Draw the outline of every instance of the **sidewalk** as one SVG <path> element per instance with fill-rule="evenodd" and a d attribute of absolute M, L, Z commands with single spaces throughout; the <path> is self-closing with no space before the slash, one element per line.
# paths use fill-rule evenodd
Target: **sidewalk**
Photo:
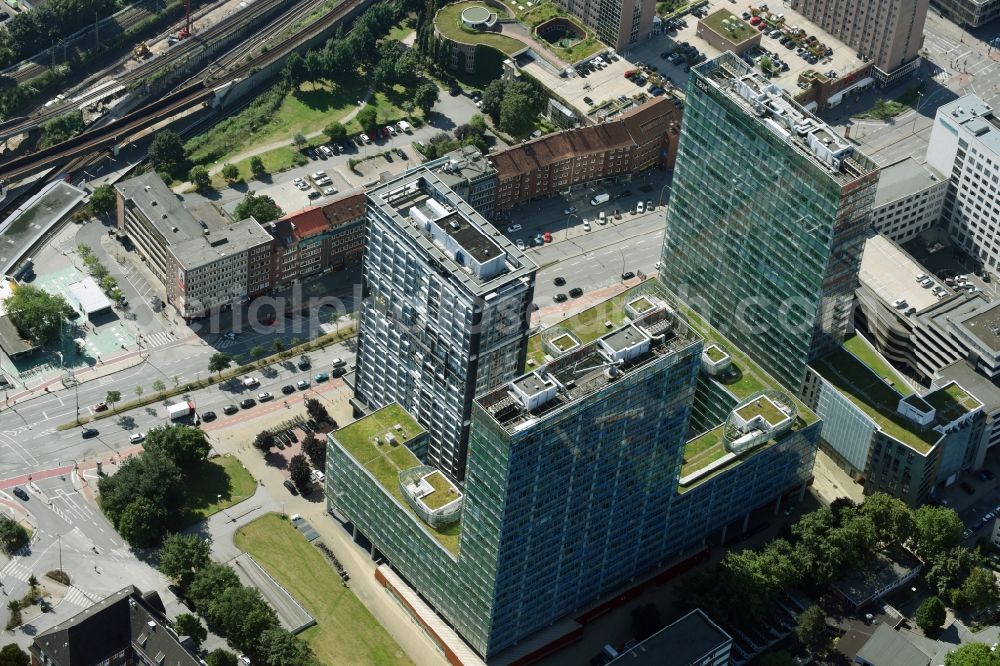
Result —
<path fill-rule="evenodd" d="M 100 361 L 95 365 L 73 373 L 79 383 L 83 383 L 125 370 L 138 365 L 146 360 L 146 355 L 143 350 L 137 350 L 120 355 L 107 362 Z M 35 397 L 49 392 L 50 387 L 56 386 L 56 390 L 63 388 L 62 379 L 59 375 L 41 381 L 37 386 L 4 399 L 4 407 L 8 408 Z"/>

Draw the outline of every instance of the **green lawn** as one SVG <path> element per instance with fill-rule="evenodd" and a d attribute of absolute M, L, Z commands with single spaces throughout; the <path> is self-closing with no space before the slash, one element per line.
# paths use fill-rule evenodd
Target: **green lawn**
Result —
<path fill-rule="evenodd" d="M 398 41 L 401 41 L 411 34 L 415 31 L 415 21 L 408 16 L 391 28 L 386 39 Z"/>
<path fill-rule="evenodd" d="M 484 3 L 465 1 L 451 4 L 441 8 L 437 13 L 434 20 L 437 30 L 445 37 L 457 42 L 471 44 L 481 44 L 493 47 L 509 55 L 523 49 L 526 45 L 520 41 L 507 36 L 491 32 L 482 32 L 463 29 L 461 22 L 461 14 L 464 9 L 474 6 L 483 7 Z M 497 11 L 491 7 L 491 11 Z"/>
<path fill-rule="evenodd" d="M 235 456 L 226 455 L 205 461 L 187 473 L 185 486 L 186 496 L 186 503 L 182 511 L 189 516 L 184 522 L 189 523 L 204 519 L 220 511 L 228 508 L 252 496 L 256 488 L 256 481 Z"/>
<path fill-rule="evenodd" d="M 684 477 L 718 460 L 727 453 L 723 443 L 723 426 L 719 426 L 687 442 L 684 451 L 684 462 L 679 476 Z"/>
<path fill-rule="evenodd" d="M 887 363 L 861 336 L 855 335 L 845 341 L 842 346 L 853 354 L 873 371 L 884 381 L 891 386 L 904 397 L 913 393 L 908 383 L 901 378 L 898 372 Z"/>
<path fill-rule="evenodd" d="M 310 644 L 320 662 L 329 665 L 353 664 L 364 665 L 404 665 L 413 663 L 350 589 L 342 585 L 332 567 L 315 547 L 311 545 L 283 516 L 269 514 L 241 528 L 236 534 L 234 540 L 237 547 L 249 553 L 284 587 L 297 599 L 316 620 L 317 624 L 298 635 Z"/>

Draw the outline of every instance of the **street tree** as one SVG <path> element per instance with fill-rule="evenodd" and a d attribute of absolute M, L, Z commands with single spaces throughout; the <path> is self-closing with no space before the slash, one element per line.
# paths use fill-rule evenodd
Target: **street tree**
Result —
<path fill-rule="evenodd" d="M 158 393 L 161 393 L 166 390 L 166 384 L 160 379 L 158 379 L 153 382 L 152 389 Z"/>
<path fill-rule="evenodd" d="M 199 190 L 208 190 L 211 186 L 211 177 L 206 168 L 201 165 L 196 165 L 189 170 L 188 175 L 188 180 Z"/>
<path fill-rule="evenodd" d="M 117 390 L 108 390 L 105 399 L 105 403 L 109 405 L 114 409 L 114 407 L 121 399 L 121 392 Z"/>
<path fill-rule="evenodd" d="M 230 183 L 236 182 L 241 179 L 239 167 L 231 163 L 226 163 L 222 169 L 222 174 L 226 181 Z"/>
<path fill-rule="evenodd" d="M 143 387 L 139 385 L 137 385 L 134 389 L 135 395 L 136 393 L 137 398 L 141 398 L 142 395 L 144 391 Z"/>
<path fill-rule="evenodd" d="M 165 529 L 167 514 L 164 508 L 153 503 L 149 498 L 139 496 L 125 507 L 116 524 L 116 528 L 120 535 L 132 546 L 136 548 L 146 548 L 154 546 L 162 539 Z"/>
<path fill-rule="evenodd" d="M 925 562 L 923 573 L 925 581 L 932 591 L 940 597 L 947 597 L 954 590 L 960 586 L 974 569 L 983 565 L 984 561 L 978 550 L 971 550 L 961 546 L 956 546 L 939 554 Z"/>
<path fill-rule="evenodd" d="M 208 367 L 209 372 L 217 372 L 221 377 L 221 372 L 229 368 L 233 361 L 233 357 L 224 352 L 214 352 L 209 360 Z"/>
<path fill-rule="evenodd" d="M 165 575 L 171 578 L 183 589 L 188 588 L 196 573 L 210 562 L 210 546 L 208 541 L 196 534 L 175 534 L 167 534 L 159 551 L 159 569 Z"/>
<path fill-rule="evenodd" d="M 218 648 L 214 650 L 205 658 L 207 666 L 238 666 L 237 661 L 237 655 L 222 648 Z"/>
<path fill-rule="evenodd" d="M 311 647 L 307 643 L 282 627 L 275 627 L 264 631 L 260 636 L 256 649 L 258 660 L 267 666 L 312 666 L 317 663 Z"/>
<path fill-rule="evenodd" d="M 267 431 L 262 431 L 254 438 L 253 446 L 265 454 L 269 453 L 271 449 L 275 446 L 276 440 L 273 434 Z"/>
<path fill-rule="evenodd" d="M 187 591 L 189 597 L 197 610 L 203 615 L 207 617 L 206 613 L 213 601 L 221 596 L 226 589 L 241 586 L 240 580 L 231 567 L 218 563 L 210 562 L 195 572 Z"/>
<path fill-rule="evenodd" d="M 501 104 L 503 100 L 507 85 L 507 83 L 501 79 L 495 79 L 488 84 L 483 90 L 481 102 L 481 109 L 484 114 L 490 116 L 494 123 L 498 123 L 500 118 Z"/>
<path fill-rule="evenodd" d="M 102 184 L 95 188 L 91 195 L 90 204 L 94 211 L 99 214 L 106 214 L 115 209 L 117 198 L 113 188 L 108 184 Z"/>
<path fill-rule="evenodd" d="M 250 349 L 249 353 L 252 358 L 257 359 L 264 355 L 264 347 L 260 345 L 256 345 Z"/>
<path fill-rule="evenodd" d="M 231 644 L 245 652 L 253 652 L 253 648 L 263 632 L 279 626 L 275 611 L 266 603 L 257 589 L 240 585 L 226 588 L 220 595 L 211 601 L 203 615 L 227 637 Z"/>
<path fill-rule="evenodd" d="M 294 133 L 293 140 L 293 145 L 298 148 L 302 148 L 306 145 L 308 141 L 304 134 L 300 133 Z"/>
<path fill-rule="evenodd" d="M 946 618 L 946 610 L 942 601 L 937 596 L 930 596 L 923 601 L 916 610 L 915 616 L 915 620 L 917 624 L 926 634 L 930 635 L 935 633 L 940 630 L 944 623 Z"/>
<path fill-rule="evenodd" d="M 181 471 L 174 462 L 159 450 L 146 450 L 138 455 L 133 456 L 124 461 L 115 474 L 101 477 L 98 482 L 98 488 L 101 499 L 100 506 L 111 522 L 117 526 L 121 517 L 128 505 L 138 498 L 147 498 L 151 504 L 173 515 L 181 506 L 184 496 Z"/>
<path fill-rule="evenodd" d="M 989 645 L 982 643 L 967 643 L 949 653 L 945 657 L 944 666 L 1000 666 L 1000 652 L 993 651 Z"/>
<path fill-rule="evenodd" d="M 814 653 L 821 654 L 825 653 L 829 643 L 825 614 L 819 606 L 814 604 L 801 613 L 796 620 L 795 632 L 798 639 L 807 649 Z"/>
<path fill-rule="evenodd" d="M 283 213 L 272 198 L 266 195 L 257 195 L 252 192 L 248 192 L 246 196 L 236 207 L 234 213 L 237 220 L 244 220 L 252 216 L 259 224 L 265 224 L 279 218 Z"/>
<path fill-rule="evenodd" d="M 960 545 L 965 527 L 963 522 L 951 508 L 925 505 L 916 510 L 914 514 L 916 550 L 918 556 L 925 561 L 931 560 L 948 550 Z"/>
<path fill-rule="evenodd" d="M 961 607 L 974 612 L 982 611 L 996 604 L 1000 599 L 1000 592 L 995 575 L 991 570 L 981 567 L 976 567 L 971 571 L 962 584 L 953 594 L 955 604 Z"/>
<path fill-rule="evenodd" d="M 9 556 L 27 544 L 30 539 L 30 535 L 27 529 L 7 515 L 0 515 L 0 549 Z"/>
<path fill-rule="evenodd" d="M 306 434 L 302 441 L 302 451 L 308 456 L 314 467 L 321 470 L 325 468 L 326 448 L 322 441 L 317 438 L 312 432 Z"/>
<path fill-rule="evenodd" d="M 72 312 L 64 297 L 50 293 L 32 285 L 22 284 L 4 300 L 7 315 L 23 337 L 47 345 L 58 343 L 61 337 L 63 320 Z"/>
<path fill-rule="evenodd" d="M 377 109 L 375 106 L 368 104 L 359 110 L 356 116 L 358 122 L 364 132 L 372 132 L 378 125 L 378 114 Z"/>
<path fill-rule="evenodd" d="M 196 615 L 188 613 L 182 613 L 177 615 L 173 623 L 174 629 L 178 635 L 190 637 L 195 645 L 197 650 L 207 637 L 207 630 Z"/>
<path fill-rule="evenodd" d="M 870 517 L 875 528 L 876 548 L 884 548 L 890 545 L 906 543 L 913 535 L 915 530 L 913 514 L 908 506 L 900 500 L 883 493 L 875 493 L 866 498 L 860 508 L 861 514 Z"/>
<path fill-rule="evenodd" d="M 188 161 L 182 140 L 176 133 L 165 129 L 157 132 L 148 150 L 149 161 L 157 172 L 167 173 L 174 178 L 179 178 L 187 171 Z"/>
<path fill-rule="evenodd" d="M 328 413 L 325 407 L 315 398 L 306 399 L 305 405 L 309 416 L 316 422 L 323 422 L 329 419 Z"/>
<path fill-rule="evenodd" d="M 30 655 L 23 650 L 15 643 L 8 643 L 0 651 L 0 666 L 29 666 L 31 663 Z"/>
<path fill-rule="evenodd" d="M 333 142 L 341 142 L 347 138 L 347 131 L 345 126 L 339 122 L 334 122 L 325 126 L 323 130 L 324 134 Z"/>
<path fill-rule="evenodd" d="M 422 110 L 426 118 L 434 105 L 439 99 L 438 87 L 432 83 L 424 83 L 417 87 L 413 95 L 413 100 L 416 106 Z"/>
<path fill-rule="evenodd" d="M 272 353 L 279 354 L 285 349 L 284 342 L 279 338 L 274 338 L 271 348 L 272 349 Z"/>
<path fill-rule="evenodd" d="M 261 157 L 255 155 L 250 158 L 249 164 L 251 172 L 255 178 L 259 178 L 267 173 L 264 163 Z"/>
<path fill-rule="evenodd" d="M 289 463 L 289 472 L 291 480 L 302 495 L 306 495 L 310 489 L 311 481 L 311 470 L 305 455 L 300 453 L 292 457 Z"/>
<path fill-rule="evenodd" d="M 203 460 L 210 450 L 211 446 L 202 430 L 196 427 L 180 424 L 154 428 L 147 433 L 144 445 L 145 452 L 159 451 L 181 469 L 189 469 Z"/>

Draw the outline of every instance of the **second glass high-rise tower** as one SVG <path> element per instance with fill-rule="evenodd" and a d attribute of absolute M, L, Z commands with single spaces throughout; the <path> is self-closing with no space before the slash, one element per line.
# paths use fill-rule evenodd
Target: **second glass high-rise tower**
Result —
<path fill-rule="evenodd" d="M 692 69 L 662 253 L 661 281 L 685 302 L 692 306 L 789 388 L 799 391 L 808 362 L 839 346 L 847 334 L 863 244 L 878 179 L 877 165 L 731 52 Z"/>

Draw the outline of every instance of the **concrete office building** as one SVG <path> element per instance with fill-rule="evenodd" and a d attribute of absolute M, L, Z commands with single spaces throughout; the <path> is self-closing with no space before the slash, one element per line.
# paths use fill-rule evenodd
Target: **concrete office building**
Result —
<path fill-rule="evenodd" d="M 847 341 L 841 349 L 811 365 L 803 391 L 803 398 L 823 420 L 822 439 L 824 448 L 844 470 L 863 483 L 865 493 L 884 492 L 899 498 L 914 507 L 926 502 L 941 486 L 953 484 L 960 472 L 981 466 L 986 446 L 986 419 L 982 403 L 960 385 L 952 382 L 920 395 L 862 338 L 856 337 Z"/>
<path fill-rule="evenodd" d="M 861 255 L 879 174 L 876 164 L 731 52 L 692 68 L 662 252 L 661 281 L 683 301 L 694 306 L 784 385 L 796 392 L 801 387 L 807 363 L 836 348 L 847 335 Z"/>
<path fill-rule="evenodd" d="M 652 30 L 653 18 L 656 14 L 656 4 L 654 0 L 556 0 L 556 4 L 578 19 L 586 26 L 594 30 L 600 40 L 614 49 L 621 52 L 640 41 L 648 38 Z"/>
<path fill-rule="evenodd" d="M 1000 17 L 1000 0 L 935 0 L 933 4 L 941 10 L 942 15 L 960 25 L 972 28 L 981 26 Z"/>
<path fill-rule="evenodd" d="M 564 637 L 577 624 L 566 619 L 702 547 L 707 539 L 724 540 L 728 529 L 746 529 L 749 512 L 764 505 L 777 511 L 786 492 L 803 493 L 810 477 L 821 423 L 804 404 L 777 389 L 777 383 L 696 314 L 673 304 L 657 281 L 644 283 L 528 339 L 525 374 L 477 396 L 473 412 L 465 487 L 455 487 L 412 453 L 426 447 L 427 432 L 397 405 L 391 405 L 329 435 L 326 493 L 331 513 L 349 520 L 399 576 L 380 578 L 388 588 L 410 584 L 484 659 L 510 648 L 518 655 Z M 700 411 L 717 410 L 721 418 L 706 433 L 691 426 L 692 407 L 701 401 L 713 403 Z M 704 650 L 716 664 L 729 642 L 719 639 Z M 404 590 L 393 589 L 402 599 L 414 596 Z"/>
<path fill-rule="evenodd" d="M 948 180 L 928 165 L 920 163 L 911 156 L 892 164 L 882 167 L 872 211 L 872 221 L 877 230 L 896 243 L 905 243 L 938 222 L 943 210 L 944 198 L 948 188 Z"/>
<path fill-rule="evenodd" d="M 968 360 L 989 378 L 1000 374 L 1000 340 L 991 328 L 1000 325 L 999 304 L 994 304 L 968 282 L 941 283 L 901 248 L 884 236 L 876 233 L 866 241 L 859 277 L 855 323 L 858 328 L 867 332 L 881 353 L 891 362 L 910 371 L 924 384 L 928 384 L 938 371 L 960 359 Z"/>
<path fill-rule="evenodd" d="M 985 435 L 985 445 L 987 449 L 1000 443 L 1000 387 L 995 380 L 990 379 L 975 371 L 967 361 L 963 360 L 944 367 L 937 373 L 932 382 L 932 387 L 939 387 L 944 386 L 951 382 L 956 382 L 964 388 L 983 404 L 983 411 L 986 416 Z"/>
<path fill-rule="evenodd" d="M 928 164 L 951 179 L 943 208 L 942 220 L 955 243 L 992 270 L 1000 268 L 1000 161 L 1000 121 L 989 106 L 974 94 L 962 97 L 938 108 L 927 151 Z"/>
<path fill-rule="evenodd" d="M 923 44 L 923 31 L 928 9 L 928 0 L 875 0 L 868 2 L 853 0 L 791 0 L 791 7 L 848 45 L 858 50 L 860 54 L 874 63 L 875 79 L 884 85 L 894 83 L 919 67 L 919 52 Z"/>
<path fill-rule="evenodd" d="M 363 264 L 364 300 L 360 305 L 356 397 L 372 409 L 397 401 L 428 429 L 429 460 L 454 478 L 463 478 L 473 396 L 519 374 L 523 365 L 536 265 L 431 171 L 424 169 L 409 173 L 369 191 L 367 228 Z"/>
<path fill-rule="evenodd" d="M 206 315 L 217 310 L 239 304 L 254 296 L 268 293 L 272 285 L 272 237 L 252 218 L 232 224 L 208 205 L 189 211 L 155 173 L 151 172 L 115 185 L 117 193 L 117 225 L 133 242 L 140 258 L 163 284 L 168 302 L 186 319 Z"/>

